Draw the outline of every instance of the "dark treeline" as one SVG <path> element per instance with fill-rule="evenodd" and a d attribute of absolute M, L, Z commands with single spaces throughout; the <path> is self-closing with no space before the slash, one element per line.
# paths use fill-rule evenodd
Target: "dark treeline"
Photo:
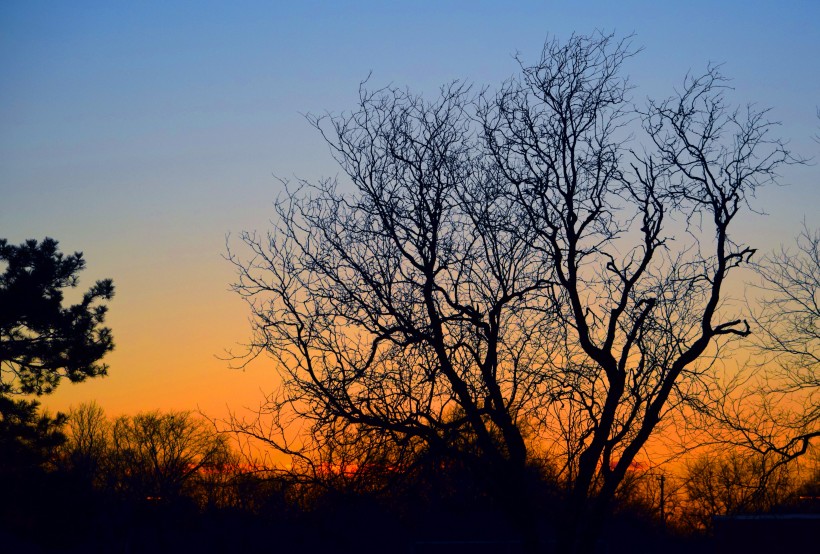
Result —
<path fill-rule="evenodd" d="M 396 451 L 396 447 L 360 434 L 318 450 L 315 459 L 296 459 L 289 466 L 261 462 L 240 448 L 232 435 L 218 432 L 211 423 L 188 412 L 152 412 L 110 419 L 93 403 L 52 419 L 31 409 L 11 418 L 7 409 L 0 424 L 2 497 L 0 501 L 0 527 L 3 544 L 31 552 L 149 552 L 168 551 L 235 552 L 251 549 L 351 552 L 523 551 L 522 525 L 501 502 L 497 489 L 506 479 L 481 463 L 470 440 L 465 437 L 460 455 L 441 456 L 426 449 Z M 696 547 L 710 551 L 713 515 L 817 512 L 818 470 L 801 472 L 791 465 L 761 486 L 755 461 L 741 452 L 724 451 L 723 455 L 702 456 L 675 472 L 635 466 L 618 496 L 612 517 L 598 545 L 607 552 L 686 552 Z M 548 459 L 530 463 L 527 488 L 531 497 L 521 504 L 538 509 L 540 542 L 548 552 L 562 508 L 562 483 Z"/>

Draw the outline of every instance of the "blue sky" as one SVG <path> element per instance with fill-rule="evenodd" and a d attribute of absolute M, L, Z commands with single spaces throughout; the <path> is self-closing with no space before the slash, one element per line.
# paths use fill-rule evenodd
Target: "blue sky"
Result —
<path fill-rule="evenodd" d="M 119 348 L 110 358 L 112 376 L 98 382 L 63 387 L 45 403 L 58 408 L 96 397 L 109 410 L 132 411 L 157 407 L 221 409 L 226 404 L 248 404 L 273 378 L 262 369 L 233 373 L 213 355 L 243 339 L 249 331 L 242 303 L 227 291 L 233 270 L 221 259 L 226 233 L 264 227 L 280 187 L 272 175 L 312 177 L 337 174 L 327 147 L 304 120 L 302 113 L 338 112 L 353 106 L 359 82 L 371 72 L 373 85 L 392 83 L 430 94 L 448 80 L 463 79 L 491 87 L 515 72 L 514 52 L 534 60 L 547 35 L 562 38 L 599 29 L 635 35 L 634 43 L 645 49 L 626 66 L 636 87 L 635 100 L 669 94 L 688 71 L 701 72 L 709 61 L 722 63 L 738 101 L 773 107 L 772 117 L 783 122 L 780 131 L 798 154 L 818 157 L 820 146 L 811 138 L 820 131 L 816 110 L 820 101 L 820 2 L 769 2 L 169 2 L 39 2 L 6 0 L 0 4 L 0 235 L 14 242 L 51 235 L 68 251 L 84 250 L 89 265 L 84 282 L 111 276 L 119 289 L 109 318 Z M 765 249 L 790 240 L 803 219 L 816 228 L 820 191 L 820 172 L 815 164 L 785 169 L 782 181 L 791 185 L 761 193 L 758 206 L 771 215 L 747 220 L 745 231 L 759 234 L 759 246 Z"/>

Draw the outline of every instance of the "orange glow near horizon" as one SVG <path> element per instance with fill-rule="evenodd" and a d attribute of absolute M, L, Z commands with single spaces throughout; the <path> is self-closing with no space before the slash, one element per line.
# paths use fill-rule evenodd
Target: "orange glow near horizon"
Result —
<path fill-rule="evenodd" d="M 155 410 L 202 411 L 213 417 L 225 417 L 229 409 L 237 411 L 258 405 L 263 393 L 275 387 L 276 378 L 270 361 L 261 357 L 245 369 L 232 369 L 230 361 L 225 358 L 229 349 L 241 351 L 240 345 L 250 334 L 246 306 L 240 298 L 226 289 L 232 275 L 227 263 L 215 256 L 217 262 L 213 267 L 185 269 L 161 285 L 164 275 L 147 270 L 113 279 L 116 291 L 106 322 L 113 332 L 116 349 L 103 360 L 109 365 L 108 375 L 78 383 L 63 381 L 53 394 L 37 398 L 50 411 L 66 411 L 71 407 L 94 400 L 111 416 Z M 91 282 L 87 275 L 81 274 L 80 289 Z M 97 267 L 96 273 L 102 275 L 106 269 Z"/>

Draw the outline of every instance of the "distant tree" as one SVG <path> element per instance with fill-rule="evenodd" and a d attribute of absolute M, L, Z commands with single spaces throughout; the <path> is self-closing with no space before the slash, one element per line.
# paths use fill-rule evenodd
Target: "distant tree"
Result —
<path fill-rule="evenodd" d="M 78 273 L 86 267 L 80 252 L 65 257 L 59 250 L 57 241 L 47 238 L 40 242 L 30 240 L 18 246 L 8 244 L 7 239 L 0 239 L 0 267 L 6 266 L 0 277 L 0 394 L 46 394 L 53 391 L 63 377 L 75 382 L 107 373 L 107 366 L 99 361 L 114 347 L 110 329 L 103 326 L 107 307 L 103 302 L 113 298 L 114 288 L 111 279 L 98 281 L 85 293 L 78 304 L 63 307 L 64 290 L 78 286 Z"/>
<path fill-rule="evenodd" d="M 813 438 L 820 437 L 820 229 L 814 231 L 805 226 L 795 242 L 796 250 L 784 248 L 765 257 L 756 267 L 762 279 L 759 287 L 764 293 L 759 313 L 754 315 L 760 331 L 757 335 L 756 347 L 765 358 L 764 364 L 774 364 L 777 368 L 768 384 L 771 391 L 800 397 L 805 409 L 799 411 L 804 427 L 803 432 L 794 437 L 796 449 L 805 450 L 804 444 Z"/>
<path fill-rule="evenodd" d="M 761 482 L 763 470 L 760 458 L 740 449 L 734 449 L 702 455 L 688 462 L 683 479 L 683 490 L 686 496 L 685 507 L 682 513 L 683 524 L 696 529 L 707 529 L 711 527 L 713 516 L 766 512 L 787 500 L 799 484 L 786 466 L 781 466 L 765 480 Z"/>
<path fill-rule="evenodd" d="M 211 469 L 218 469 L 220 464 L 227 461 L 230 451 L 226 438 L 205 421 L 196 418 L 189 412 L 148 412 L 129 417 L 123 416 L 114 421 L 111 436 L 111 457 L 109 473 L 115 481 L 114 486 L 122 492 L 142 499 L 151 498 L 157 500 L 172 501 L 178 499 L 196 483 L 199 472 Z"/>
<path fill-rule="evenodd" d="M 271 433 L 256 433 L 284 451 L 298 455 L 301 445 L 288 430 L 289 424 L 305 420 L 314 438 L 354 424 L 402 445 L 420 442 L 431 452 L 457 452 L 464 436 L 474 437 L 474 459 L 492 469 L 498 493 L 522 521 L 534 522 L 525 475 L 530 452 L 526 428 L 556 456 L 564 456 L 567 497 L 558 527 L 561 552 L 590 552 L 626 473 L 663 419 L 709 397 L 707 378 L 724 343 L 750 335 L 750 326 L 723 306 L 725 283 L 733 270 L 748 263 L 754 251 L 734 236 L 733 225 L 759 187 L 774 179 L 776 168 L 792 159 L 780 141 L 771 137 L 765 112 L 732 109 L 725 100 L 723 79 L 716 69 L 686 79 L 679 94 L 635 113 L 621 66 L 633 54 L 628 42 L 597 35 L 546 42 L 541 58 L 492 94 L 471 95 L 469 87 L 453 83 L 432 102 L 395 88 L 361 92 L 358 109 L 347 115 L 310 119 L 327 140 L 348 181 L 286 184 L 286 197 L 277 204 L 273 231 L 264 237 L 243 233 L 251 258 L 230 255 L 240 274 L 235 288 L 252 306 L 255 332 L 249 355 L 270 354 L 277 362 L 283 385 L 261 410 L 275 418 Z M 630 123 L 642 120 L 645 141 L 629 143 Z"/>
<path fill-rule="evenodd" d="M 102 473 L 106 471 L 111 443 L 111 425 L 102 408 L 95 402 L 81 404 L 77 407 L 72 407 L 67 415 L 67 442 L 65 446 L 68 468 L 89 483 L 97 483 L 103 478 Z"/>
<path fill-rule="evenodd" d="M 766 256 L 754 266 L 760 279 L 752 288 L 757 309 L 752 312 L 755 334 L 752 341 L 754 357 L 738 378 L 723 384 L 719 400 L 703 406 L 708 439 L 715 444 L 724 444 L 749 450 L 758 458 L 758 477 L 761 490 L 766 488 L 769 477 L 811 451 L 820 439 L 820 231 L 804 228 L 795 241 L 796 248 L 783 248 Z"/>

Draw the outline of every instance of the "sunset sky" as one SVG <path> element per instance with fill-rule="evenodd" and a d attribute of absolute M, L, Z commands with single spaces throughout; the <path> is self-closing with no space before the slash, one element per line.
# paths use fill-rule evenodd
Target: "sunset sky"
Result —
<path fill-rule="evenodd" d="M 99 278 L 112 277 L 117 290 L 108 321 L 116 341 L 108 377 L 74 385 L 65 383 L 42 403 L 54 411 L 94 399 L 111 415 L 154 409 L 198 409 L 219 417 L 229 408 L 256 405 L 277 382 L 268 362 L 256 363 L 242 373 L 217 357 L 250 335 L 246 305 L 228 289 L 235 271 L 224 259 L 226 237 L 242 230 L 265 230 L 280 186 L 274 176 L 313 178 L 338 174 L 327 147 L 303 117 L 305 113 L 339 112 L 354 107 L 359 83 L 370 74 L 373 86 L 393 84 L 430 94 L 454 78 L 492 87 L 515 72 L 514 52 L 535 61 L 546 37 L 605 30 L 629 35 L 645 49 L 627 64 L 636 103 L 670 94 L 688 71 L 702 72 L 709 61 L 723 64 L 723 73 L 732 78 L 733 100 L 772 107 L 771 117 L 782 122 L 779 132 L 798 155 L 816 158 L 814 163 L 782 170 L 782 187 L 762 191 L 755 206 L 769 215 L 747 217 L 736 232 L 764 252 L 792 239 L 804 219 L 811 228 L 820 225 L 820 144 L 812 138 L 820 134 L 820 4 L 816 0 L 785 2 L 568 2 L 374 2 L 112 2 L 3 0 L 0 4 L 0 236 L 13 243 L 48 236 L 58 239 L 64 252 L 83 251 L 88 264 L 80 285 L 86 288 Z"/>

